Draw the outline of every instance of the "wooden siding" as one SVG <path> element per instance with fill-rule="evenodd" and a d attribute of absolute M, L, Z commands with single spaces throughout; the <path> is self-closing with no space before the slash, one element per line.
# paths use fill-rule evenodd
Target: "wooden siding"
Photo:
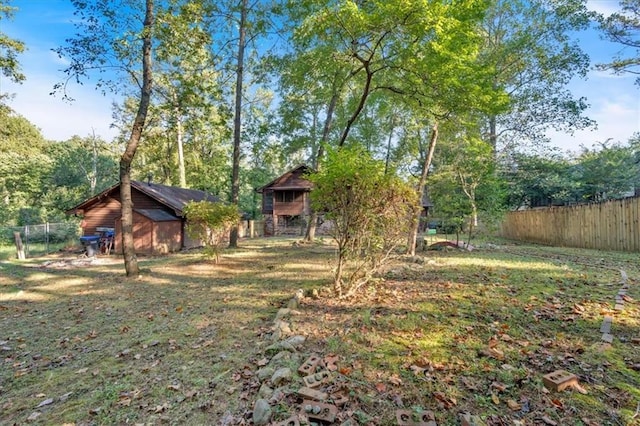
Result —
<path fill-rule="evenodd" d="M 171 252 L 179 251 L 182 247 L 182 239 L 181 234 L 182 222 L 179 218 L 174 221 L 155 222 L 141 214 L 134 212 L 133 215 L 134 222 L 133 227 L 134 247 L 137 254 L 165 254 Z M 120 218 L 117 219 L 115 228 L 114 245 L 116 253 L 122 253 L 122 231 Z"/>
<path fill-rule="evenodd" d="M 295 191 L 275 191 L 273 199 L 273 209 L 272 213 L 276 215 L 287 215 L 291 216 L 302 215 L 306 215 L 310 214 L 310 203 L 309 192 Z M 291 199 L 294 201 L 280 201 L 278 200 Z"/>
<path fill-rule="evenodd" d="M 273 190 L 265 190 L 262 195 L 262 213 L 265 214 L 271 214 L 273 213 L 274 203 L 274 197 Z"/>
<path fill-rule="evenodd" d="M 96 204 L 86 211 L 81 223 L 81 227 L 85 236 L 94 235 L 97 233 L 96 228 L 101 227 L 115 228 L 116 219 L 121 215 L 121 206 L 119 200 L 109 197 L 102 201 Z"/>
<path fill-rule="evenodd" d="M 562 246 L 633 252 L 640 252 L 640 196 L 618 200 L 612 200 L 600 203 L 561 207 L 554 207 L 512 212 L 507 213 L 502 226 L 502 235 L 507 238 L 558 246 Z"/>

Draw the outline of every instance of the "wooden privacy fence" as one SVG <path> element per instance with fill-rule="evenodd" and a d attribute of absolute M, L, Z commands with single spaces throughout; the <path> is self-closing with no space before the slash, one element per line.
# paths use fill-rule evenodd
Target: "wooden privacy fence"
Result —
<path fill-rule="evenodd" d="M 511 239 L 557 246 L 562 246 L 634 252 L 640 252 L 640 197 L 633 197 L 617 200 L 611 200 L 601 203 L 556 207 L 509 212 L 506 216 L 502 226 L 502 236 Z"/>

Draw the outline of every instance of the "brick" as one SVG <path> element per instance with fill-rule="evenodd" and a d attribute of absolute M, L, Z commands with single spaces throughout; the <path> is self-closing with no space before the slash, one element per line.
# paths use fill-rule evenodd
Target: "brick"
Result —
<path fill-rule="evenodd" d="M 397 410 L 396 413 L 397 426 L 437 426 L 435 419 L 434 413 L 431 411 L 426 411 L 419 413 L 415 413 L 410 410 Z"/>
<path fill-rule="evenodd" d="M 315 373 L 316 370 L 322 359 L 316 355 L 312 355 L 299 367 L 298 372 L 304 375 L 309 375 Z"/>
<path fill-rule="evenodd" d="M 297 392 L 297 394 L 304 398 L 314 400 L 320 401 L 324 401 L 328 399 L 328 394 L 308 387 L 301 387 Z"/>
<path fill-rule="evenodd" d="M 281 422 L 276 424 L 275 426 L 299 426 L 300 424 L 298 419 L 297 416 L 293 416 Z"/>
<path fill-rule="evenodd" d="M 573 374 L 563 370 L 557 370 L 543 376 L 543 380 L 544 386 L 548 389 L 552 391 L 560 392 L 567 388 L 578 384 L 578 380 L 577 376 Z"/>
<path fill-rule="evenodd" d="M 306 387 L 313 388 L 319 387 L 321 385 L 331 380 L 331 372 L 324 370 L 303 377 L 303 381 Z"/>
<path fill-rule="evenodd" d="M 338 408 L 336 406 L 319 402 L 307 400 L 303 400 L 302 407 L 305 413 L 310 419 L 319 420 L 324 422 L 333 423 L 335 420 L 338 412 Z"/>
<path fill-rule="evenodd" d="M 612 317 L 610 316 L 605 316 L 602 324 L 600 330 L 603 333 L 610 333 L 611 329 L 612 321 Z"/>
<path fill-rule="evenodd" d="M 608 333 L 603 333 L 602 337 L 602 341 L 606 342 L 607 343 L 612 343 L 613 341 L 613 335 Z"/>

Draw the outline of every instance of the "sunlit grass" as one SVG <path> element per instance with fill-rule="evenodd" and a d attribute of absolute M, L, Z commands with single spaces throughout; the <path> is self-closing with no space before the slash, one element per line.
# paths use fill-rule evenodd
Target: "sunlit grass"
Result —
<path fill-rule="evenodd" d="M 226 251 L 218 265 L 204 259 L 195 251 L 164 257 L 141 258 L 142 278 L 135 280 L 124 279 L 122 261 L 114 256 L 100 263 L 69 269 L 42 268 L 43 260 L 0 262 L 0 339 L 11 350 L 4 350 L 0 376 L 0 423 L 23 423 L 34 410 L 43 412 L 38 421 L 44 424 L 82 423 L 109 424 L 141 423 L 216 424 L 228 412 L 240 417 L 251 409 L 257 390 L 236 378 L 245 368 L 256 369 L 254 361 L 264 357 L 264 337 L 273 317 L 297 289 L 321 291 L 321 299 L 306 299 L 292 325 L 310 338 L 300 357 L 310 352 L 339 355 L 342 381 L 352 394 L 348 409 L 361 424 L 394 424 L 395 397 L 400 398 L 406 407 L 435 410 L 439 425 L 458 424 L 457 413 L 468 411 L 486 418 L 492 415 L 534 423 L 543 414 L 563 425 L 580 424 L 582 415 L 602 424 L 630 424 L 640 395 L 640 375 L 630 367 L 640 361 L 640 347 L 630 341 L 640 335 L 640 311 L 636 302 L 627 303 L 622 313 L 613 311 L 614 297 L 620 286 L 620 266 L 625 267 L 633 284 L 628 295 L 638 300 L 637 273 L 629 255 L 529 246 L 421 253 L 422 264 L 403 259 L 389 266 L 374 284 L 364 289 L 362 299 L 340 301 L 327 297 L 323 289 L 330 287 L 333 249 L 329 244 L 303 245 L 293 239 L 244 240 L 239 249 Z M 549 396 L 542 388 L 542 375 L 559 367 L 577 373 L 588 394 L 571 391 Z M 604 313 L 614 315 L 614 344 L 602 345 L 599 329 Z M 523 397 L 530 401 L 531 413 L 515 413 L 505 404 L 509 398 L 519 403 Z M 286 400 L 278 404 L 276 420 L 282 420 L 297 409 Z M 38 410 L 37 404 L 50 397 L 57 402 Z M 550 402 L 551 398 L 562 402 L 562 410 Z M 451 399 L 448 407 L 435 396 Z"/>

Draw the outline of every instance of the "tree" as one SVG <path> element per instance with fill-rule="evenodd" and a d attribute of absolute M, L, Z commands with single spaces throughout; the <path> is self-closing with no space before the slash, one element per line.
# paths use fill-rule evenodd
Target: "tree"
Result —
<path fill-rule="evenodd" d="M 17 83 L 20 83 L 25 80 L 24 74 L 22 74 L 17 56 L 24 51 L 25 47 L 24 43 L 16 39 L 11 38 L 2 32 L 0 32 L 0 71 L 4 76 Z M 0 0 L 0 23 L 2 19 L 11 19 L 13 14 L 16 9 L 10 6 L 10 0 Z"/>
<path fill-rule="evenodd" d="M 131 165 L 141 139 L 152 94 L 152 42 L 155 36 L 155 19 L 156 7 L 153 0 L 146 0 L 142 12 L 144 17 L 140 27 L 133 27 L 137 3 L 124 0 L 117 2 L 104 2 L 98 1 L 90 3 L 78 0 L 73 1 L 79 19 L 77 25 L 81 31 L 75 38 L 67 40 L 67 46 L 56 49 L 59 56 L 68 56 L 71 62 L 65 72 L 67 76 L 66 81 L 57 85 L 54 89 L 63 90 L 66 96 L 67 83 L 72 79 L 79 81 L 94 70 L 105 71 L 119 71 L 139 84 L 140 90 L 138 106 L 125 149 L 120 159 L 119 167 L 123 254 L 127 276 L 134 277 L 139 276 L 139 270 L 133 237 L 133 217 L 131 189 Z M 119 90 L 120 81 L 111 74 L 107 77 L 101 77 L 97 83 L 99 87 L 103 85 L 115 91 Z"/>
<path fill-rule="evenodd" d="M 589 58 L 571 38 L 571 33 L 585 29 L 589 23 L 589 15 L 582 0 L 562 0 L 550 2 L 542 0 L 500 0 L 492 2 L 482 26 L 483 45 L 480 55 L 481 60 L 491 69 L 490 76 L 493 88 L 507 92 L 510 98 L 509 109 L 485 115 L 483 132 L 496 153 L 504 149 L 513 149 L 520 145 L 540 143 L 547 140 L 545 132 L 549 128 L 570 132 L 592 125 L 592 121 L 582 115 L 587 107 L 585 99 L 575 99 L 567 88 L 569 81 L 577 76 L 584 77 L 589 68 Z"/>
<path fill-rule="evenodd" d="M 337 244 L 336 270 L 333 285 L 334 291 L 338 297 L 347 297 L 355 295 L 360 288 L 370 280 L 372 276 L 394 252 L 402 242 L 402 238 L 407 232 L 409 212 L 417 202 L 415 195 L 411 188 L 393 175 L 384 173 L 384 163 L 374 159 L 358 145 L 337 149 L 330 149 L 318 172 L 312 174 L 308 177 L 314 184 L 314 190 L 310 193 L 314 210 L 325 212 L 325 217 L 332 221 L 332 235 Z"/>
<path fill-rule="evenodd" d="M 620 144 L 609 144 L 605 142 L 600 145 L 599 149 L 588 149 L 584 147 L 576 161 L 575 167 L 578 181 L 578 194 L 580 199 L 590 201 L 603 201 L 609 199 L 620 198 L 626 194 L 633 192 L 640 173 L 640 168 L 637 162 L 636 154 L 632 146 L 624 146 Z"/>
<path fill-rule="evenodd" d="M 187 219 L 187 230 L 190 236 L 203 242 L 205 246 L 205 254 L 213 259 L 218 264 L 224 238 L 229 234 L 230 228 L 237 227 L 240 219 L 240 213 L 238 207 L 233 204 L 216 203 L 205 201 L 188 203 L 185 207 L 184 212 Z"/>
<path fill-rule="evenodd" d="M 534 207 L 563 204 L 573 199 L 577 189 L 575 177 L 572 170 L 572 163 L 558 152 L 551 151 L 540 154 L 515 153 L 506 162 L 502 169 L 503 179 L 509 184 L 508 204 L 510 208 L 515 209 L 523 207 Z"/>
<path fill-rule="evenodd" d="M 504 204 L 502 186 L 495 172 L 495 164 L 492 147 L 487 141 L 483 140 L 477 129 L 470 126 L 466 126 L 447 135 L 444 142 L 440 147 L 433 177 L 438 184 L 430 188 L 430 194 L 439 214 L 448 216 L 448 223 L 459 225 L 461 230 L 463 224 L 467 224 L 468 242 L 472 239 L 474 229 L 478 226 L 478 218 L 481 213 L 490 216 L 499 211 Z"/>
<path fill-rule="evenodd" d="M 42 208 L 43 197 L 46 192 L 46 182 L 52 163 L 52 158 L 48 155 L 49 143 L 45 141 L 37 127 L 5 105 L 0 104 L 0 167 L 0 219 L 0 223 L 22 223 L 26 221 L 23 212 L 29 211 L 35 221 L 46 215 Z"/>
<path fill-rule="evenodd" d="M 610 62 L 597 65 L 598 69 L 605 70 L 612 70 L 616 73 L 627 73 L 640 75 L 640 1 L 636 0 L 620 0 L 621 10 L 607 17 L 600 15 L 598 17 L 600 28 L 605 38 L 619 44 L 628 49 L 621 50 L 618 55 Z M 640 77 L 637 77 L 635 84 L 640 85 Z M 631 50 L 631 54 L 624 55 L 623 52 L 627 52 Z"/>

